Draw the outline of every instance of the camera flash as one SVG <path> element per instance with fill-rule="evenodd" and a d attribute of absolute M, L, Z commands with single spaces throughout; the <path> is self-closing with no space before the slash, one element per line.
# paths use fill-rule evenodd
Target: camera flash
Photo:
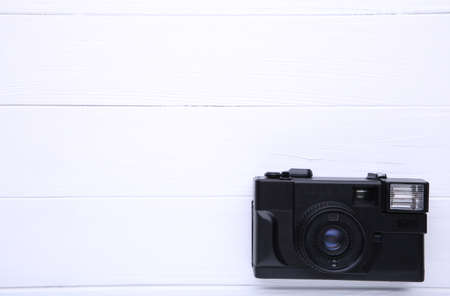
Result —
<path fill-rule="evenodd" d="M 393 183 L 395 184 L 390 184 L 390 209 L 393 210 L 418 211 L 424 211 L 424 184 L 397 184 Z"/>

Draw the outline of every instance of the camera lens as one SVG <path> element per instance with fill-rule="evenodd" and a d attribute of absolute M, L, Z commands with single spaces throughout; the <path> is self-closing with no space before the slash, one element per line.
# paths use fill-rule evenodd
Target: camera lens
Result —
<path fill-rule="evenodd" d="M 335 202 L 322 202 L 312 206 L 304 213 L 298 228 L 298 238 L 297 242 L 300 253 L 305 263 L 317 270 L 324 272 L 343 272 L 351 269 L 359 263 L 362 257 L 365 243 L 365 237 L 363 228 L 350 209 L 345 205 Z"/>

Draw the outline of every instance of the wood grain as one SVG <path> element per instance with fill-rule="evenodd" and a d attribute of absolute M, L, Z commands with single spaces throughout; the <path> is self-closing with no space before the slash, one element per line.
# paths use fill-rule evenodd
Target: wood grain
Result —
<path fill-rule="evenodd" d="M 255 17 L 228 16 L 224 17 L 202 16 L 169 17 L 123 16 L 71 16 L 0 16 L 0 38 L 3 42 L 0 51 L 0 105 L 62 105 L 235 106 L 441 106 L 449 106 L 450 81 L 450 39 L 445 37 L 450 26 L 450 17 L 446 15 L 323 17 L 267 16 Z"/>
<path fill-rule="evenodd" d="M 310 288 L 308 295 L 318 289 L 360 288 L 362 294 L 370 288 L 405 289 L 415 287 L 448 287 L 448 275 L 450 271 L 449 238 L 448 233 L 449 223 L 450 199 L 431 199 L 427 233 L 426 238 L 426 281 L 422 283 L 387 283 L 377 282 L 258 280 L 253 277 L 250 258 L 251 246 L 251 226 L 250 197 L 242 198 L 223 197 L 219 198 L 182 198 L 46 198 L 26 199 L 20 198 L 0 199 L 0 230 L 3 242 L 0 246 L 0 287 L 77 286 L 162 285 L 166 286 L 189 285 L 221 286 L 234 285 L 252 285 L 253 293 L 273 294 L 278 290 L 287 289 L 287 293 Z"/>
<path fill-rule="evenodd" d="M 450 2 L 446 0 L 430 0 L 426 1 L 414 0 L 410 1 L 404 0 L 391 1 L 383 0 L 365 0 L 361 1 L 351 0 L 334 1 L 332 0 L 310 1 L 280 0 L 232 0 L 226 1 L 212 0 L 208 1 L 200 0 L 185 1 L 181 0 L 152 1 L 138 0 L 119 1 L 99 0 L 54 0 L 46 1 L 16 0 L 0 2 L 0 13 L 8 14 L 65 14 L 69 15 L 76 14 L 104 14 L 127 15 L 131 14 L 140 15 L 144 14 L 157 15 L 177 14 L 182 15 L 208 15 L 212 14 L 223 15 L 268 15 L 280 14 L 287 15 L 299 14 L 310 15 L 324 14 L 341 15 L 399 14 L 430 13 L 444 13 L 450 11 Z"/>
<path fill-rule="evenodd" d="M 432 197 L 448 196 L 448 181 L 450 177 L 449 140 L 450 108 L 337 108 L 333 107 L 223 108 L 198 108 L 86 107 L 0 107 L 0 179 L 1 197 L 77 196 L 81 197 L 142 196 L 191 196 L 195 197 L 228 196 L 250 196 L 252 191 L 252 178 L 269 170 L 285 170 L 292 167 L 311 168 L 316 175 L 365 177 L 368 171 L 383 171 L 393 177 L 420 177 L 430 180 Z"/>

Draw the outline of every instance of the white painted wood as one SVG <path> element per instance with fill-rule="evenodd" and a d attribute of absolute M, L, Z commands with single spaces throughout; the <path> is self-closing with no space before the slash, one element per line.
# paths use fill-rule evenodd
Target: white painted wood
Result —
<path fill-rule="evenodd" d="M 27 198 L 0 199 L 0 230 L 3 242 L 0 246 L 0 287 L 38 286 L 131 285 L 253 285 L 259 291 L 264 287 L 301 287 L 334 289 L 338 287 L 356 288 L 382 287 L 391 288 L 426 287 L 449 287 L 448 276 L 450 272 L 450 254 L 447 249 L 450 242 L 448 234 L 449 223 L 450 199 L 431 198 L 428 228 L 429 232 L 426 236 L 426 281 L 422 283 L 400 283 L 290 280 L 258 280 L 253 277 L 250 260 L 251 248 L 251 226 L 250 197 L 242 198 L 223 197 L 219 198 L 196 198 L 183 197 L 179 198 Z"/>
<path fill-rule="evenodd" d="M 189 1 L 177 0 L 156 1 L 134 0 L 121 1 L 99 0 L 57 0 L 43 1 L 21 0 L 8 0 L 0 3 L 0 13 L 17 13 L 25 14 L 29 13 L 42 14 L 146 14 L 160 15 L 165 14 L 212 14 L 225 15 L 229 14 L 246 15 L 284 14 L 288 15 L 297 14 L 350 14 L 381 14 L 436 13 L 450 12 L 450 4 L 449 0 L 430 0 L 426 1 L 416 0 L 409 1 L 405 0 L 390 1 L 386 0 L 366 0 L 362 1 L 350 0 L 335 1 L 331 0 L 309 1 L 302 0 L 298 1 L 292 0 L 232 0 L 226 1 L 212 0 L 208 1 L 202 0 L 193 0 Z"/>
<path fill-rule="evenodd" d="M 178 286 L 122 287 L 56 288 L 8 289 L 0 290 L 0 295 L 17 296 L 78 296 L 82 295 L 87 296 L 121 296 L 125 295 L 134 296 L 162 295 L 173 296 L 183 295 L 184 296 L 226 296 L 233 295 L 237 296 L 258 295 L 262 296 L 275 295 L 298 296 L 298 295 L 309 296 L 361 295 L 374 296 L 384 295 L 401 296 L 449 296 L 450 289 L 440 288 L 417 288 L 413 289 L 405 288 L 371 288 L 365 289 L 360 287 L 332 288 L 323 288 L 311 287 L 300 284 L 296 287 L 278 287 L 246 286 Z"/>
<path fill-rule="evenodd" d="M 0 295 L 337 295 L 450 295 L 449 189 L 450 167 L 448 128 L 450 124 L 450 38 L 446 38 L 450 24 L 450 0 L 352 1 L 242 0 L 218 1 L 68 0 L 56 1 L 0 1 Z M 309 167 L 321 176 L 363 176 L 369 171 L 384 171 L 395 177 L 423 177 L 431 182 L 431 203 L 426 248 L 426 282 L 421 284 L 330 281 L 264 281 L 254 279 L 250 267 L 250 203 L 253 177 L 269 170 L 282 170 L 292 167 Z"/>
<path fill-rule="evenodd" d="M 449 106 L 450 81 L 450 39 L 446 38 L 450 24 L 450 17 L 446 15 L 323 17 L 302 17 L 270 16 L 248 17 L 238 16 L 216 17 L 212 16 L 162 17 L 128 16 L 64 16 L 0 16 L 0 104 L 101 105 L 314 105 L 349 106 Z M 34 3 L 60 3 L 64 6 L 65 1 L 33 2 Z M 184 5 L 191 5 L 191 1 L 183 1 Z M 146 3 L 171 3 L 161 1 Z M 74 0 L 83 7 L 90 7 Z"/>
<path fill-rule="evenodd" d="M 448 196 L 449 190 L 450 168 L 448 128 L 450 124 L 450 108 L 352 108 L 314 107 L 302 108 L 209 108 L 61 107 L 0 107 L 0 197 L 79 196 L 91 197 L 130 196 L 191 196 L 195 197 L 228 196 L 249 196 L 252 192 L 252 178 L 269 170 L 285 170 L 291 167 L 309 167 L 320 176 L 365 176 L 370 171 L 383 171 L 393 177 L 420 177 L 430 180 L 432 196 Z"/>

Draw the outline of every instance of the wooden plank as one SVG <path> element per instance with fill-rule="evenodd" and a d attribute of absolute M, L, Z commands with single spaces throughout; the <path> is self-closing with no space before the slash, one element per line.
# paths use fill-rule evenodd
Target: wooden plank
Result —
<path fill-rule="evenodd" d="M 285 170 L 292 167 L 311 168 L 316 175 L 365 177 L 368 171 L 383 171 L 393 177 L 421 177 L 430 180 L 432 196 L 448 196 L 448 181 L 450 177 L 449 141 L 450 108 L 336 108 L 332 107 L 224 108 L 204 108 L 70 107 L 0 107 L 0 114 L 0 197 L 79 196 L 93 197 L 110 196 L 206 196 L 249 196 L 252 191 L 252 178 L 269 170 Z"/>
<path fill-rule="evenodd" d="M 216 17 L 212 16 L 160 17 L 128 16 L 77 16 L 0 16 L 0 38 L 2 45 L 0 52 L 0 104 L 71 105 L 146 105 L 155 106 L 178 105 L 239 106 L 243 105 L 350 106 L 449 106 L 450 84 L 450 39 L 446 38 L 450 24 L 450 17 L 446 15 L 347 17 L 304 17 L 268 16 L 252 17 L 232 16 Z"/>
<path fill-rule="evenodd" d="M 359 287 L 335 288 L 330 287 L 323 289 L 315 287 L 305 286 L 300 284 L 296 287 L 276 287 L 244 286 L 172 286 L 106 287 L 86 287 L 68 288 L 64 287 L 52 288 L 0 289 L 0 295 L 17 296 L 77 296 L 81 295 L 90 296 L 115 296 L 130 295 L 137 296 L 158 295 L 177 296 L 181 295 L 186 296 L 223 296 L 234 295 L 238 296 L 257 295 L 278 295 L 295 296 L 300 294 L 306 296 L 335 296 L 337 291 L 342 295 L 349 295 L 374 296 L 384 295 L 403 296 L 447 296 L 450 291 L 445 288 L 386 288 L 363 288 Z M 304 284 L 302 280 L 299 282 Z"/>
<path fill-rule="evenodd" d="M 46 198 L 28 199 L 22 198 L 0 199 L 0 232 L 4 243 L 0 244 L 0 287 L 11 287 L 119 285 L 208 285 L 250 285 L 261 291 L 261 287 L 297 287 L 322 288 L 330 287 L 373 288 L 449 287 L 448 276 L 450 272 L 450 263 L 448 227 L 448 213 L 450 209 L 450 199 L 436 198 L 431 200 L 428 230 L 426 237 L 426 281 L 422 283 L 385 283 L 375 282 L 258 280 L 253 277 L 250 260 L 250 228 L 251 224 L 250 198 L 189 198 Z"/>
<path fill-rule="evenodd" d="M 121 1 L 95 0 L 91 1 L 85 0 L 67 0 L 59 1 L 55 0 L 45 1 L 17 0 L 13 1 L 5 1 L 0 4 L 0 13 L 31 14 L 120 14 L 153 14 L 157 15 L 166 14 L 211 14 L 226 15 L 233 14 L 240 15 L 295 14 L 333 14 L 337 15 L 348 14 L 399 14 L 422 13 L 441 13 L 450 11 L 450 3 L 446 0 L 432 0 L 426 1 L 414 0 L 410 1 L 404 0 L 392 1 L 382 0 L 378 1 L 370 0 L 361 1 L 351 0 L 336 1 L 328 0 L 312 1 L 276 0 L 264 0 L 260 1 L 252 0 L 239 0 L 221 1 L 216 0 L 206 1 L 198 0 L 186 1 L 178 0 L 156 1 L 135 0 Z"/>

